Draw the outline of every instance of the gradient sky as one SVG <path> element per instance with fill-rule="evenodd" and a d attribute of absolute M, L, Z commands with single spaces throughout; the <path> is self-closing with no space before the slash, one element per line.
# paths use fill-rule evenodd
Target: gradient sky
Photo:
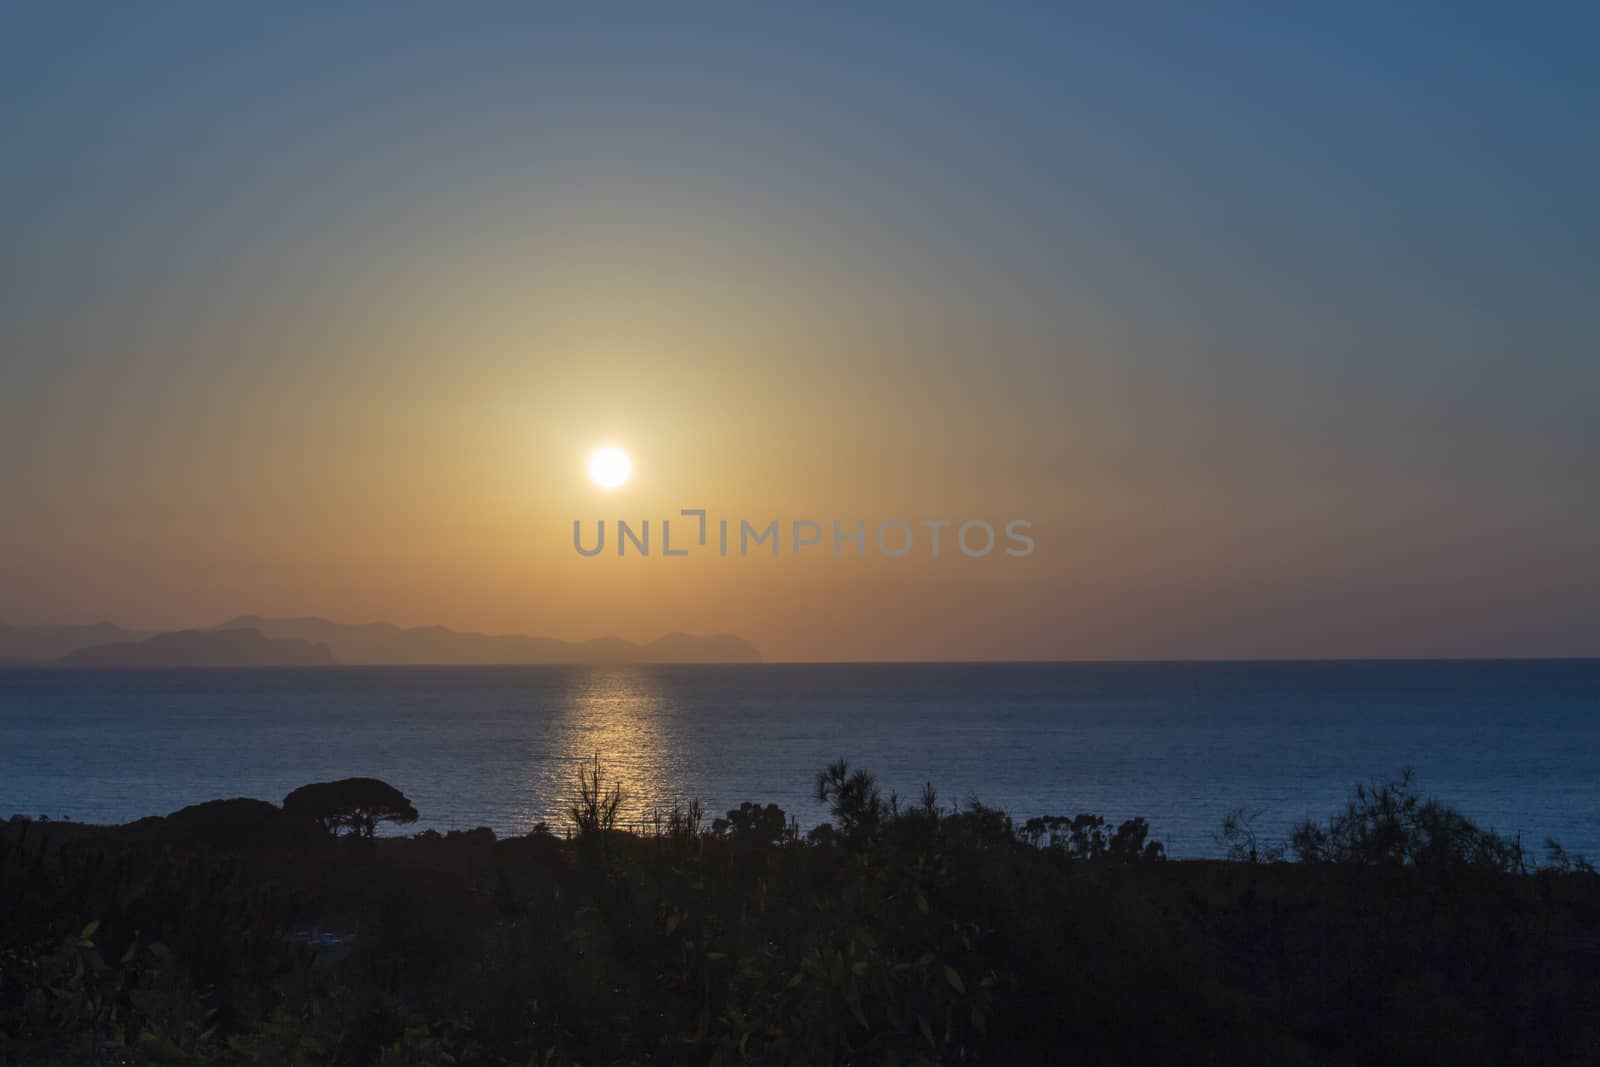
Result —
<path fill-rule="evenodd" d="M 642 640 L 672 629 L 742 633 L 773 659 L 1074 658 L 1600 655 L 1600 10 L 1591 5 L 1196 5 L 876 6 L 873 12 L 761 11 L 535 12 L 529 5 L 37 5 L 6 12 L 0 49 L 0 621 L 42 623 L 106 619 L 143 628 L 210 624 L 242 612 Z M 1031 518 L 1039 548 L 1031 558 L 581 560 L 571 548 L 571 520 L 654 518 L 696 505 L 735 519 Z M 603 495 L 584 479 L 584 457 L 605 442 L 628 447 L 639 473 L 625 490 Z"/>

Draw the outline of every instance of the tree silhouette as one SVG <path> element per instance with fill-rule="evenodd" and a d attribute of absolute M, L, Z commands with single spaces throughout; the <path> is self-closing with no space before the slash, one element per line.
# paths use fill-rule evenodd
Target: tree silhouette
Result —
<path fill-rule="evenodd" d="M 816 796 L 819 802 L 828 804 L 842 836 L 853 845 L 865 844 L 875 835 L 887 812 L 874 776 L 865 770 L 851 771 L 847 762 L 841 758 L 818 774 L 816 782 Z"/>
<path fill-rule="evenodd" d="M 284 799 L 283 812 L 294 820 L 315 822 L 327 833 L 338 835 L 342 833 L 364 838 L 372 838 L 378 823 L 408 824 L 417 821 L 418 813 L 406 796 L 393 786 L 375 778 L 355 777 L 329 782 L 309 784 L 293 791 Z"/>

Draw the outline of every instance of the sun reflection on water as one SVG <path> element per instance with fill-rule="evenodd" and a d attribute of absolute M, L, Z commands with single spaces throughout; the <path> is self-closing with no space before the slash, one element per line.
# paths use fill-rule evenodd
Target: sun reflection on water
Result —
<path fill-rule="evenodd" d="M 568 825 L 568 800 L 575 792 L 580 769 L 599 755 L 607 786 L 620 781 L 627 795 L 619 820 L 640 827 L 673 803 L 674 772 L 681 766 L 680 740 L 663 727 L 670 704 L 658 677 L 652 671 L 628 668 L 593 668 L 578 682 L 576 695 L 569 705 L 552 711 L 559 719 L 554 724 L 552 750 L 531 755 L 528 766 L 526 830 L 542 819 L 558 834 Z"/>

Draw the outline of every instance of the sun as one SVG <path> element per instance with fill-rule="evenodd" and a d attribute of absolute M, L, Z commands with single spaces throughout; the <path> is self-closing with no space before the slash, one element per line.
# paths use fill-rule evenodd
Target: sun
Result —
<path fill-rule="evenodd" d="M 615 489 L 625 484 L 632 475 L 632 462 L 626 453 L 619 448 L 609 446 L 600 449 L 591 456 L 588 467 L 589 474 L 593 482 L 602 489 Z"/>

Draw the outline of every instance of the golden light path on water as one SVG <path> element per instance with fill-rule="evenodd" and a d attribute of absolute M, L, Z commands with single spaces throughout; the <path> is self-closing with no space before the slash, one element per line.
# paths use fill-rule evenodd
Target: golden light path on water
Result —
<path fill-rule="evenodd" d="M 664 696 L 659 679 L 647 670 L 609 668 L 593 670 L 580 682 L 576 696 L 557 724 L 552 748 L 532 755 L 528 763 L 527 807 L 520 815 L 525 832 L 543 819 L 558 834 L 569 825 L 569 799 L 576 794 L 579 772 L 600 756 L 603 789 L 621 783 L 626 797 L 618 821 L 636 828 L 651 822 L 658 811 L 664 815 L 677 797 L 673 790 L 674 771 L 681 766 L 681 741 L 662 729 Z"/>

